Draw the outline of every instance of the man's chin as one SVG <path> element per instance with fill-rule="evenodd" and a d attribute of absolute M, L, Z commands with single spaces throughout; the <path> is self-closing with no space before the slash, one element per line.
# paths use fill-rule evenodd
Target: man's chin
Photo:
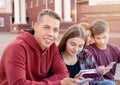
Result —
<path fill-rule="evenodd" d="M 104 50 L 108 47 L 105 46 L 100 46 L 99 48 Z"/>
<path fill-rule="evenodd" d="M 51 42 L 50 44 L 46 44 L 45 47 L 47 48 L 51 46 L 52 44 Z"/>

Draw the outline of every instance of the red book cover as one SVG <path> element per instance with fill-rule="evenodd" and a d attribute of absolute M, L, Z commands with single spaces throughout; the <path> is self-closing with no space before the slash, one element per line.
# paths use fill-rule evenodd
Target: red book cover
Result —
<path fill-rule="evenodd" d="M 79 75 L 85 78 L 93 78 L 93 77 L 98 75 L 97 70 L 95 69 L 86 69 L 84 70 L 80 70 Z"/>

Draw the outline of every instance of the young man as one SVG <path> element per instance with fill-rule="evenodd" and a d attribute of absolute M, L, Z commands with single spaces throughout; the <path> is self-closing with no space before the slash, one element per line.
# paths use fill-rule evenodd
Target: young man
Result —
<path fill-rule="evenodd" d="M 38 15 L 37 19 L 37 23 L 34 24 L 34 33 L 32 34 L 27 31 L 23 30 L 22 31 L 20 35 L 12 42 L 7 46 L 2 55 L 2 58 L 0 64 L 0 85 L 69 85 L 69 83 L 73 83 L 73 82 L 77 83 L 77 81 L 75 79 L 65 78 L 69 76 L 68 73 L 68 72 L 59 53 L 59 51 L 57 47 L 54 42 L 58 36 L 61 19 L 54 11 L 50 10 L 44 10 Z M 52 76 L 48 77 L 47 75 L 49 72 L 50 71 L 52 72 Z"/>
<path fill-rule="evenodd" d="M 101 70 L 104 75 L 104 78 L 107 79 L 114 80 L 114 77 L 116 69 L 116 64 L 112 66 L 111 65 L 107 65 L 112 62 L 120 63 L 120 49 L 119 47 L 112 44 L 108 43 L 109 39 L 109 27 L 106 21 L 102 20 L 97 20 L 92 24 L 92 28 L 91 28 L 94 41 L 95 41 L 95 43 L 87 47 L 88 50 L 92 53 L 95 58 L 97 63 Z"/>

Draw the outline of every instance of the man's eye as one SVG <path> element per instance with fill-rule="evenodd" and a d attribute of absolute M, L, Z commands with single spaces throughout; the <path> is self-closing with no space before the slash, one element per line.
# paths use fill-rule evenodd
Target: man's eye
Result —
<path fill-rule="evenodd" d="M 43 28 L 48 29 L 49 27 L 44 26 L 46 27 Z"/>
<path fill-rule="evenodd" d="M 105 39 L 106 39 L 106 35 L 105 37 L 102 38 Z"/>
<path fill-rule="evenodd" d="M 59 32 L 59 30 L 58 29 L 54 29 L 54 32 Z"/>

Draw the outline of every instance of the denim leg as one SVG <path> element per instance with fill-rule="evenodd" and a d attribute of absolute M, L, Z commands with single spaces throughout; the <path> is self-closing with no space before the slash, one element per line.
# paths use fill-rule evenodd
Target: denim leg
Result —
<path fill-rule="evenodd" d="M 100 82 L 96 84 L 98 85 L 115 85 L 117 84 L 113 81 L 107 80 L 103 80 L 105 81 L 100 81 Z"/>

